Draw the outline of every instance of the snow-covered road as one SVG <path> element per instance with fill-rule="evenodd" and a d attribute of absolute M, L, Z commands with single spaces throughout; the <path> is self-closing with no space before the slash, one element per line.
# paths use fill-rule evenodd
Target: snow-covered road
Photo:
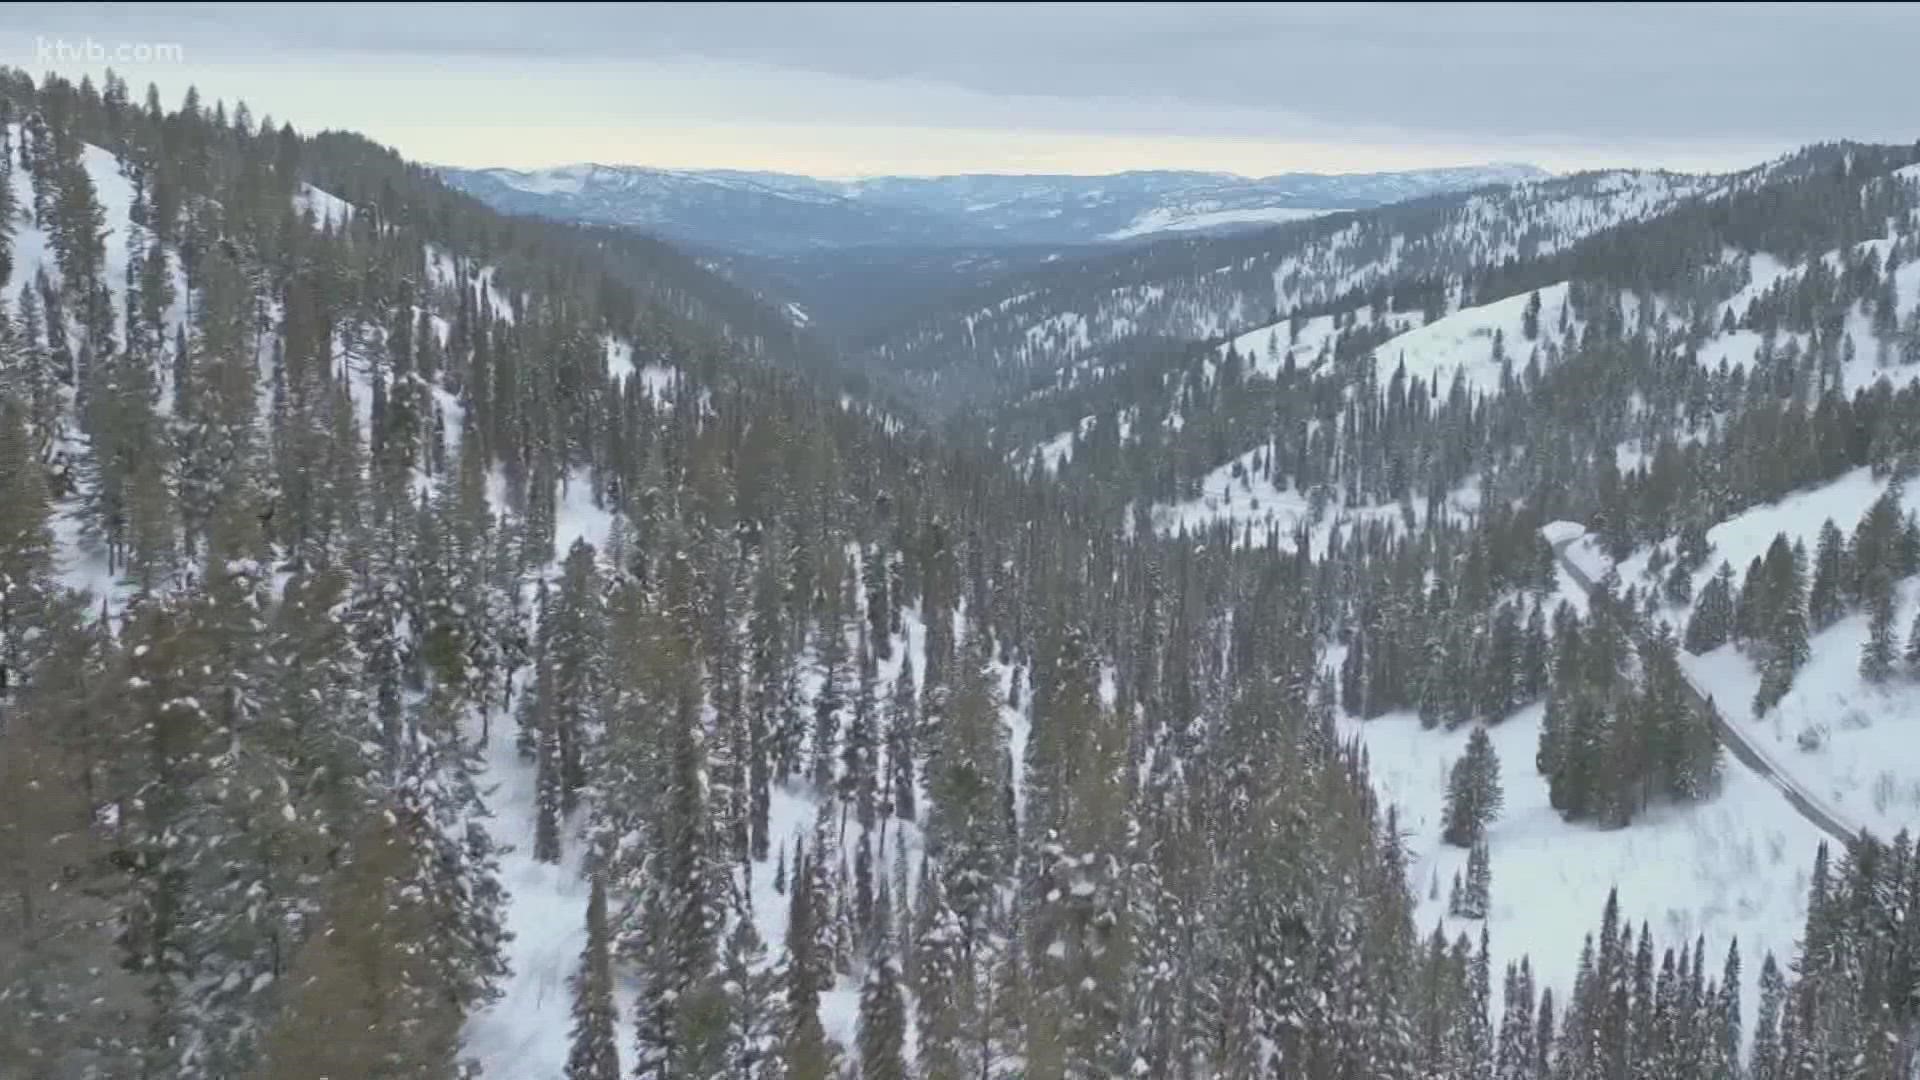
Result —
<path fill-rule="evenodd" d="M 1708 718 L 1734 757 L 1780 792 L 1799 814 L 1846 847 L 1859 835 L 1841 816 L 1775 764 L 1765 750 L 1729 721 L 1683 671 L 1683 678 L 1694 708 Z M 1568 575 L 1591 595 L 1596 584 L 1566 553 L 1567 546 L 1581 538 L 1576 535 L 1554 541 L 1555 555 Z M 1629 620 L 1630 630 L 1638 643 L 1642 637 L 1639 623 Z"/>

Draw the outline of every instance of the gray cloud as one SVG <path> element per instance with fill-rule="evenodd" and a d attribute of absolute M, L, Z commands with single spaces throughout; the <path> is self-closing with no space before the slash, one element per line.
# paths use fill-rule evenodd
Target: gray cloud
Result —
<path fill-rule="evenodd" d="M 1016 5 L 666 4 L 619 7 L 575 4 L 243 6 L 193 5 L 13 5 L 0 12 L 0 29 L 182 40 L 202 59 L 240 58 L 269 49 L 387 67 L 423 57 L 442 65 L 486 67 L 511 80 L 574 65 L 618 71 L 621 65 L 698 73 L 697 90 L 667 106 L 691 117 L 879 123 L 1338 141 L 1346 132 L 1457 144 L 1641 145 L 1698 141 L 1779 147 L 1838 136 L 1903 141 L 1920 135 L 1920 119 L 1908 105 L 1908 58 L 1920 37 L 1920 7 L 1873 4 L 1775 5 L 1230 4 Z"/>

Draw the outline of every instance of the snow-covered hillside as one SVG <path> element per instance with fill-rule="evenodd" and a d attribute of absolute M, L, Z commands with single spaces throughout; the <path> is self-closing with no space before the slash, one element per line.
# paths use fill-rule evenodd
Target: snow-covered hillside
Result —
<path fill-rule="evenodd" d="M 1811 636 L 1809 658 L 1784 698 L 1763 716 L 1755 719 L 1750 708 L 1761 678 L 1754 659 L 1733 643 L 1698 657 L 1682 652 L 1681 663 L 1693 683 L 1714 699 L 1725 716 L 1758 743 L 1772 763 L 1851 828 L 1866 828 L 1887 838 L 1903 829 L 1920 831 L 1920 683 L 1900 675 L 1882 686 L 1867 682 L 1859 672 L 1861 648 L 1869 633 L 1866 613 L 1855 612 Z M 1737 515 L 1708 530 L 1711 554 L 1694 579 L 1696 599 L 1724 560 L 1739 574 L 1781 534 L 1815 550 L 1823 523 L 1830 519 L 1847 534 L 1894 482 L 1861 467 L 1831 483 Z M 1895 625 L 1904 636 L 1920 606 L 1920 582 L 1908 581 L 1898 589 Z M 1568 553 L 1593 574 L 1603 573 L 1614 565 L 1590 538 L 1571 547 Z M 1644 574 L 1651 554 L 1644 550 L 1617 566 L 1623 584 L 1653 585 Z M 1678 629 L 1684 626 L 1691 608 L 1662 604 L 1662 616 Z M 1920 512 L 1920 497 L 1902 491 L 1903 513 Z"/>
<path fill-rule="evenodd" d="M 1554 321 L 1567 301 L 1568 286 L 1564 282 L 1539 290 L 1540 305 L 1532 339 L 1526 332 L 1528 310 L 1532 302 L 1532 294 L 1518 295 L 1459 311 L 1390 339 L 1375 352 L 1382 383 L 1398 370 L 1444 392 L 1457 378 L 1481 393 L 1499 390 L 1503 362 L 1517 370 L 1524 365 L 1542 326 L 1552 336 Z"/>
<path fill-rule="evenodd" d="M 1291 547 L 1296 533 L 1304 526 L 1314 551 L 1324 550 L 1329 536 L 1337 528 L 1347 531 L 1366 523 L 1382 524 L 1405 533 L 1423 527 L 1428 517 L 1425 502 L 1346 505 L 1342 496 L 1328 487 L 1305 491 L 1263 475 L 1259 467 L 1261 449 L 1246 452 L 1207 474 L 1199 483 L 1199 494 L 1187 500 L 1153 506 L 1150 517 L 1156 534 L 1166 536 L 1194 533 L 1223 522 L 1235 527 L 1235 543 L 1262 544 L 1273 534 L 1283 546 Z M 1454 515 L 1470 515 L 1479 508 L 1479 489 L 1471 483 L 1450 494 L 1446 509 Z"/>
<path fill-rule="evenodd" d="M 581 918 L 589 888 L 580 873 L 581 819 L 570 821 L 561 864 L 539 864 L 531 855 L 534 832 L 534 768 L 516 748 L 511 721 L 497 719 L 487 751 L 488 782 L 495 785 L 497 816 L 490 827 L 497 841 L 515 846 L 502 861 L 501 880 L 509 892 L 508 926 L 516 935 L 508 950 L 513 973 L 503 998 L 468 1022 L 467 1049 L 482 1063 L 484 1076 L 544 1080 L 562 1077 L 569 1047 L 570 978 L 575 971 L 587 935 Z M 783 954 L 789 905 L 776 887 L 775 859 L 771 856 L 740 871 L 739 885 L 772 964 Z M 769 833 L 776 852 L 813 832 L 822 800 L 805 786 L 775 786 L 769 808 Z M 559 510 L 555 560 L 578 538 L 603 547 L 613 520 L 582 494 L 568 499 Z M 925 625 L 915 610 L 906 611 L 889 660 L 879 663 L 876 676 L 879 697 L 887 699 L 909 658 L 915 671 L 925 671 Z M 827 1035 L 845 1047 L 855 1046 L 859 992 L 857 982 L 844 978 L 821 996 L 820 1016 Z M 886 834 L 888 866 L 893 845 L 903 846 L 916 881 L 923 841 L 917 826 L 895 820 Z M 1008 707 L 1001 712 L 1013 760 L 1022 760 L 1028 723 L 1025 711 Z M 623 982 L 618 988 L 620 1046 L 631 1046 L 633 986 Z M 1003 701 L 1013 672 L 1007 665 L 994 665 Z M 802 681 L 807 710 L 820 685 L 816 675 Z M 585 492 L 585 483 L 574 483 L 569 491 Z M 547 573 L 557 576 L 557 562 Z"/>
<path fill-rule="evenodd" d="M 1698 804 L 1657 806 L 1627 829 L 1611 830 L 1565 819 L 1550 805 L 1547 779 L 1535 770 L 1544 706 L 1536 703 L 1486 728 L 1499 759 L 1504 806 L 1486 833 L 1493 875 L 1488 927 L 1495 971 L 1528 955 L 1540 986 L 1550 986 L 1561 1003 L 1572 989 L 1581 937 L 1593 929 L 1607 891 L 1617 889 L 1623 923 L 1648 926 L 1660 940 L 1678 947 L 1704 937 L 1709 970 L 1716 967 L 1735 938 L 1751 973 L 1767 952 L 1783 960 L 1793 954 L 1806 917 L 1807 866 L 1826 833 L 1799 813 L 1772 783 L 1724 752 L 1722 787 L 1714 797 Z M 1398 811 L 1422 933 L 1441 922 L 1450 940 L 1463 930 L 1476 937 L 1479 921 L 1449 915 L 1448 898 L 1455 874 L 1465 874 L 1468 852 L 1442 841 L 1449 770 L 1465 749 L 1472 727 L 1428 729 L 1413 714 L 1397 713 L 1370 720 L 1344 716 L 1341 729 L 1365 744 L 1376 791 Z M 1586 590 L 1560 567 L 1555 594 L 1546 604 L 1568 603 L 1583 614 L 1587 609 Z M 1578 542 L 1582 527 L 1558 522 L 1542 531 L 1552 543 Z M 1743 987 L 1743 1015 L 1754 1016 L 1759 986 L 1750 978 Z"/>
<path fill-rule="evenodd" d="M 1770 784 L 1730 760 L 1720 795 L 1700 805 L 1660 807 L 1625 830 L 1603 830 L 1586 823 L 1568 823 L 1549 805 L 1546 780 L 1533 768 L 1543 708 L 1535 704 L 1488 729 L 1500 760 L 1505 806 L 1487 833 L 1492 872 L 1488 926 L 1494 970 L 1528 955 L 1537 979 L 1563 1002 L 1572 988 L 1581 937 L 1595 927 L 1608 889 L 1617 889 L 1623 922 L 1646 923 L 1661 941 L 1677 945 L 1705 936 L 1708 968 L 1716 968 L 1733 938 L 1754 967 L 1766 952 L 1789 958 L 1805 922 L 1806 868 L 1824 834 L 1797 814 Z M 1364 741 L 1376 790 L 1397 809 L 1409 857 L 1409 875 L 1418 900 L 1417 930 L 1425 932 L 1441 921 L 1450 940 L 1462 930 L 1477 938 L 1479 922 L 1446 915 L 1451 882 L 1465 867 L 1468 852 L 1441 841 L 1448 769 L 1464 750 L 1470 730 L 1426 730 L 1412 714 L 1394 714 L 1368 721 L 1346 720 L 1342 729 Z M 1754 1015 L 1758 988 L 1750 980 L 1744 988 L 1743 1015 Z"/>
<path fill-rule="evenodd" d="M 1325 209 L 1282 207 L 1247 208 L 1225 208 L 1210 199 L 1191 204 L 1160 207 L 1144 212 L 1124 227 L 1102 235 L 1104 239 L 1123 240 L 1164 232 L 1189 232 L 1213 230 L 1234 226 L 1273 224 L 1309 219 L 1344 212 L 1349 208 L 1329 208 Z"/>
<path fill-rule="evenodd" d="M 1143 337 L 1198 341 L 1247 333 L 1271 323 L 1282 313 L 1332 304 L 1357 292 L 1409 279 L 1454 277 L 1490 266 L 1552 255 L 1604 230 L 1653 218 L 1690 200 L 1717 198 L 1756 182 L 1761 169 L 1731 177 L 1619 171 L 1534 180 L 1477 193 L 1295 222 L 1258 235 L 1163 241 L 1143 251 L 1016 274 L 957 308 L 921 318 L 896 330 L 872 351 L 874 364 L 939 373 L 952 366 L 1024 371 L 1067 369 L 1119 344 Z M 1053 331 L 1064 324 L 1075 329 L 1066 336 Z"/>
<path fill-rule="evenodd" d="M 579 844 L 570 844 L 560 865 L 540 864 L 532 855 L 534 771 L 516 747 L 513 719 L 495 715 L 483 745 L 482 785 L 493 815 L 479 820 L 503 850 L 499 879 L 507 894 L 506 929 L 512 934 L 505 955 L 511 970 L 499 1002 L 469 1019 L 464 1049 L 481 1063 L 486 1076 L 551 1080 L 563 1074 L 567 1046 L 569 981 L 579 960 L 587 886 L 579 874 Z M 82 606 L 119 626 L 135 588 L 123 565 L 115 567 L 81 525 L 87 513 L 80 494 L 67 494 L 53 505 L 54 561 L 58 583 L 90 598 Z M 125 318 L 129 261 L 153 241 L 130 221 L 135 189 L 114 155 L 90 144 L 79 155 L 106 223 L 103 280 L 116 284 L 108 293 L 119 318 Z M 592 477 L 578 470 L 562 486 L 556 513 L 554 560 L 534 573 L 554 580 L 559 559 L 577 538 L 604 547 L 614 520 L 594 502 Z M 61 271 L 47 229 L 28 213 L 13 222 L 11 276 L 0 284 L 0 303 L 16 318 L 24 285 L 42 277 L 59 284 Z M 450 295 L 464 280 L 472 285 L 504 323 L 513 321 L 518 299 L 499 284 L 497 270 L 429 243 L 422 253 L 430 290 Z M 354 347 L 352 328 L 343 327 L 331 338 L 329 365 L 344 381 L 362 431 L 371 428 L 376 393 L 373 367 Z M 605 343 L 609 373 L 616 379 L 637 379 L 648 395 L 660 401 L 683 384 L 677 369 L 653 359 L 637 364 L 633 342 L 608 336 Z M 310 184 L 302 184 L 292 198 L 295 211 L 311 214 L 316 226 L 341 226 L 355 214 L 352 204 Z M 190 335 L 192 297 L 176 251 L 165 250 L 175 300 L 164 315 L 167 340 Z M 436 381 L 429 385 L 433 407 L 442 418 L 447 459 L 456 458 L 465 411 L 461 398 Z M 262 333 L 255 358 L 262 418 L 271 407 L 276 334 Z M 170 419 L 174 393 L 172 364 L 156 364 L 155 414 Z M 451 324 L 429 296 L 414 311 L 446 347 Z M 65 427 L 48 452 L 56 466 L 82 451 L 81 434 Z M 774 805 L 791 822 L 811 823 L 810 800 L 784 792 Z M 494 512 L 509 516 L 506 479 L 497 466 L 488 477 L 487 492 Z M 834 1036 L 851 1038 L 852 990 L 834 991 L 839 1011 Z M 15 206 L 33 207 L 32 180 L 25 169 L 11 172 Z M 282 311 L 274 303 L 263 307 L 264 329 L 278 330 Z M 415 473 L 417 490 L 430 491 L 432 478 Z M 287 572 L 274 577 L 277 588 L 286 584 Z M 479 742 L 482 732 L 477 726 L 466 734 Z M 535 587 L 531 577 L 525 586 L 530 601 Z"/>

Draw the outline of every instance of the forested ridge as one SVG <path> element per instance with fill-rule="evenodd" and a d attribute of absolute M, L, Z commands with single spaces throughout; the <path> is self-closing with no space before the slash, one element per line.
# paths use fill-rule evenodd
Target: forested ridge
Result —
<path fill-rule="evenodd" d="M 1544 524 L 1580 520 L 1622 555 L 1651 545 L 1690 573 L 1711 558 L 1700 534 L 1719 517 L 1860 467 L 1904 475 L 1920 445 L 1920 387 L 1900 376 L 1920 320 L 1885 298 L 1916 251 L 1914 185 L 1889 174 L 1912 154 L 1820 151 L 1758 194 L 1634 226 L 1568 255 L 1418 286 L 1435 313 L 1572 278 L 1564 305 L 1536 304 L 1494 387 L 1440 386 L 1375 363 L 1390 334 L 1349 308 L 1319 363 L 1258 374 L 1236 354 L 1160 351 L 1121 408 L 1178 405 L 1183 424 L 1105 425 L 1062 471 L 1022 469 L 962 424 L 938 432 L 843 389 L 833 358 L 778 316 L 656 240 L 497 215 L 358 135 L 298 133 L 239 106 L 7 71 L 0 88 L 0 632 L 0 1078 L 458 1077 L 486 1071 L 472 1037 L 513 979 L 504 859 L 578 868 L 587 882 L 564 1053 L 543 1076 L 677 1078 L 1422 1077 L 1575 1080 L 1900 1077 L 1913 1072 L 1920 870 L 1906 836 L 1809 852 L 1807 923 L 1797 954 L 1744 958 L 1733 940 L 1660 940 L 1602 895 L 1571 986 L 1540 986 L 1524 961 L 1494 973 L 1487 938 L 1417 924 L 1404 829 L 1339 720 L 1413 709 L 1429 727 L 1490 726 L 1544 701 L 1539 760 L 1561 814 L 1596 830 L 1715 796 L 1724 764 L 1712 734 L 1681 701 L 1674 650 L 1741 639 L 1779 687 L 1792 682 L 1810 616 L 1869 606 L 1920 567 L 1920 529 L 1894 505 L 1808 568 L 1784 540 L 1735 596 L 1702 597 L 1684 641 L 1632 627 L 1681 584 L 1607 581 L 1618 603 L 1561 604 Z M 1388 510 L 1297 530 L 1157 527 L 1149 510 L 1249 446 L 1253 474 L 1339 507 Z M 1768 344 L 1746 368 L 1694 364 L 1719 305 L 1752 282 L 1720 245 L 1849 252 L 1897 219 L 1895 241 L 1767 290 L 1736 318 Z M 1452 913 L 1483 921 L 1494 893 L 1484 850 L 1502 779 L 1477 742 L 1451 771 L 1447 841 L 1476 851 Z M 1889 376 L 1858 387 L 1839 368 L 1877 347 Z M 532 776 L 530 799 L 503 800 L 502 769 Z M 1845 336 L 1846 312 L 1871 313 L 1878 342 Z M 1646 443 L 1647 464 L 1621 470 L 1616 445 Z M 1759 1014 L 1742 1017 L 1740 988 L 1759 980 Z M 1475 512 L 1450 500 L 1471 479 Z"/>

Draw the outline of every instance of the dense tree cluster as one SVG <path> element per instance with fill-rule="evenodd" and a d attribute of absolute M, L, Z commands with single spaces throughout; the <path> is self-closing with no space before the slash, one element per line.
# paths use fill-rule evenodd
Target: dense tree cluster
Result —
<path fill-rule="evenodd" d="M 591 875 L 567 1066 L 571 1076 L 828 1076 L 855 1060 L 867 1075 L 921 1074 L 1206 1075 L 1223 1068 L 1412 1069 L 1408 985 L 1350 978 L 1364 951 L 1389 972 L 1413 952 L 1403 865 L 1357 752 L 1333 739 L 1307 609 L 1279 604 L 1320 571 L 1278 548 L 1252 558 L 1115 538 L 1070 491 L 1020 480 L 983 453 L 956 451 L 725 346 L 710 313 L 650 305 L 630 251 L 591 251 L 570 229 L 496 219 L 387 153 L 346 135 L 311 139 L 192 97 L 172 112 L 108 86 L 7 78 L 39 207 L 22 220 L 59 237 L 53 261 L 0 323 L 6 494 L 0 838 L 9 868 L 0 951 L 1 1073 L 38 1076 L 459 1075 L 462 1024 L 508 976 L 480 753 L 500 745 L 534 775 L 530 853 Z M 772 957 L 746 900 L 775 852 L 788 910 Z M 864 987 L 860 1039 L 830 1037 L 819 1006 L 840 985 Z M 127 220 L 109 223 L 92 179 L 105 161 L 133 187 Z M 669 386 L 609 370 L 608 339 L 677 374 Z M 104 280 L 106 227 L 140 236 L 128 281 Z M 56 568 L 74 556 L 102 566 L 103 595 L 70 595 Z M 787 835 L 771 808 L 799 800 L 817 807 L 813 828 Z M 619 1046 L 612 986 L 633 982 L 632 1042 Z M 1009 709 L 1031 728 L 1022 759 L 1009 740 Z M 582 518 L 611 522 L 604 542 L 581 538 Z M 329 214 L 307 184 L 346 199 Z"/>
<path fill-rule="evenodd" d="M 1591 819 L 1610 826 L 1625 826 L 1657 799 L 1688 801 L 1707 798 L 1717 790 L 1721 748 L 1711 722 L 1684 679 L 1676 657 L 1676 641 L 1663 623 L 1648 631 L 1636 628 L 1626 607 L 1612 600 L 1605 581 L 1592 597 L 1592 615 L 1584 621 L 1565 604 L 1556 613 L 1550 689 L 1535 764 L 1548 781 L 1553 806 L 1569 819 Z M 1637 653 L 1638 677 L 1628 676 L 1628 659 Z"/>

